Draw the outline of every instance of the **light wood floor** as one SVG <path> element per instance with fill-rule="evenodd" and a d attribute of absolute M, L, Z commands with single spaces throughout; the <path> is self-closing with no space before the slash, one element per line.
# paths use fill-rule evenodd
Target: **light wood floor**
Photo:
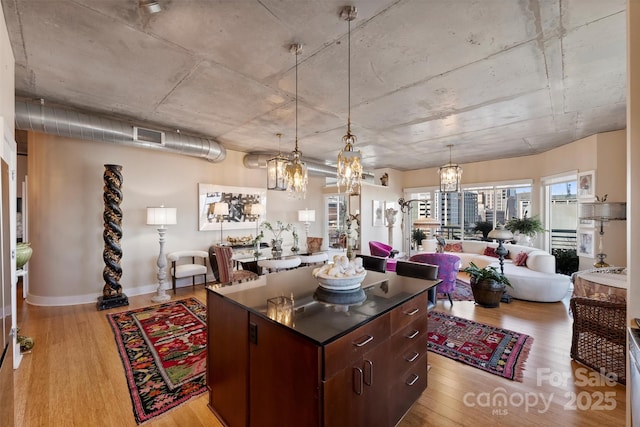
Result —
<path fill-rule="evenodd" d="M 525 333 L 534 337 L 534 342 L 527 360 L 523 382 L 510 381 L 429 352 L 430 371 L 427 389 L 398 426 L 404 427 L 427 426 L 599 426 L 622 426 L 625 422 L 625 387 L 618 385 L 583 386 L 578 383 L 603 377 L 587 377 L 589 371 L 570 360 L 571 322 L 568 313 L 568 301 L 549 304 L 514 301 L 494 309 L 477 307 L 471 302 L 456 301 L 452 308 L 448 302 L 439 301 L 436 310 Z M 129 298 L 131 305 L 98 312 L 94 304 L 64 307 L 42 307 L 20 304 L 17 320 L 22 334 L 33 337 L 36 343 L 33 351 L 25 356 L 15 375 L 16 389 L 16 425 L 21 427 L 34 426 L 113 426 L 124 427 L 136 425 L 123 369 L 106 314 L 151 305 L 150 295 Z M 216 427 L 221 426 L 208 408 L 208 392 L 149 422 L 144 426 L 201 426 Z M 200 286 L 179 289 L 175 299 L 193 296 L 206 303 L 206 291 Z M 507 397 L 507 405 L 500 407 L 491 405 L 491 400 L 500 394 Z"/>

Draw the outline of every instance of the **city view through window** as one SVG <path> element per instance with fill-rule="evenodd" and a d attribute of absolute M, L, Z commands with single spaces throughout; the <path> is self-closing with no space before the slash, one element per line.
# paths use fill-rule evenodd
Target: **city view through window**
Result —
<path fill-rule="evenodd" d="M 511 218 L 531 217 L 531 184 L 521 184 L 519 185 L 502 185 L 463 188 L 463 193 L 442 193 L 436 190 L 409 194 L 409 199 L 417 200 L 415 209 L 411 209 L 411 223 L 420 218 L 429 217 L 437 219 L 441 224 L 438 233 L 446 239 L 483 239 L 483 234 L 478 229 L 484 228 L 493 229 L 499 224 L 503 225 Z M 545 188 L 546 201 L 548 205 L 547 214 L 540 218 L 547 233 L 551 248 L 568 249 L 576 249 L 576 228 L 578 228 L 576 182 L 574 180 L 550 185 Z"/>

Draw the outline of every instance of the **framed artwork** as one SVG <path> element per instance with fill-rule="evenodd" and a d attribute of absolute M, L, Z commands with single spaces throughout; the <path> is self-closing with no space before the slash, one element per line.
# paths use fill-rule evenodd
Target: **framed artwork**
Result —
<path fill-rule="evenodd" d="M 262 205 L 262 211 L 266 213 L 266 190 L 262 188 L 224 186 L 200 183 L 198 200 L 199 206 L 199 218 L 198 222 L 200 231 L 216 231 L 236 229 L 256 229 L 257 223 L 261 218 L 250 213 L 249 205 L 258 204 Z M 214 203 L 223 202 L 228 204 L 228 214 L 224 215 L 219 218 L 214 214 Z"/>
<path fill-rule="evenodd" d="M 578 229 L 577 236 L 577 255 L 590 258 L 594 258 L 595 256 L 594 242 L 595 236 L 595 229 Z"/>
<path fill-rule="evenodd" d="M 384 201 L 374 200 L 372 202 L 373 206 L 372 210 L 373 222 L 373 226 L 385 226 L 384 209 Z"/>
<path fill-rule="evenodd" d="M 592 171 L 587 171 L 578 173 L 577 180 L 578 180 L 577 197 L 580 199 L 595 199 L 595 171 L 591 170 Z"/>

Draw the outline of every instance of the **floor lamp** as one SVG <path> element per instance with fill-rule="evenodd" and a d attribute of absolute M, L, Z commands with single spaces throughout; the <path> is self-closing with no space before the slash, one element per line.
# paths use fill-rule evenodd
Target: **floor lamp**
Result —
<path fill-rule="evenodd" d="M 167 274 L 166 269 L 167 264 L 164 252 L 165 235 L 166 231 L 166 225 L 173 225 L 177 224 L 177 208 L 167 208 L 162 205 L 159 207 L 147 207 L 147 225 L 158 225 L 157 229 L 159 236 L 159 254 L 157 260 L 158 274 L 157 272 L 158 283 L 157 294 L 152 299 L 153 302 L 165 302 L 170 300 L 170 296 L 166 293 L 167 288 L 165 287 Z"/>
<path fill-rule="evenodd" d="M 220 245 L 224 245 L 223 236 L 223 224 L 224 216 L 229 215 L 229 207 L 228 203 L 224 202 L 214 202 L 213 214 L 217 220 L 220 224 Z"/>
<path fill-rule="evenodd" d="M 604 223 L 613 220 L 626 220 L 626 203 L 622 202 L 606 202 L 606 194 L 602 199 L 595 202 L 585 202 L 580 204 L 579 218 L 582 220 L 594 220 L 599 222 L 599 236 L 598 261 L 594 265 L 595 268 L 601 268 L 611 266 L 605 262 L 606 254 L 603 249 Z"/>
<path fill-rule="evenodd" d="M 508 250 L 502 245 L 504 241 L 513 239 L 513 233 L 500 225 L 488 233 L 487 237 L 498 241 L 498 246 L 495 252 L 499 256 L 499 261 L 501 274 L 504 274 L 504 257 L 508 254 Z"/>

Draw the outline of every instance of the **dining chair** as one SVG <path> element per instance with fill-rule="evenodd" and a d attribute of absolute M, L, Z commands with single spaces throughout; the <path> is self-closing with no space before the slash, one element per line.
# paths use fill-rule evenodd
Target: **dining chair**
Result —
<path fill-rule="evenodd" d="M 375 256 L 371 255 L 357 254 L 356 257 L 363 259 L 363 267 L 367 270 L 381 272 L 383 273 L 386 272 L 387 266 L 387 258 L 385 257 Z"/>
<path fill-rule="evenodd" d="M 461 258 L 455 255 L 444 253 L 420 253 L 412 256 L 408 259 L 411 261 L 438 266 L 438 277 L 441 281 L 437 288 L 440 293 L 446 294 L 452 306 L 453 304 L 451 294 L 455 291 L 457 275 L 461 265 Z"/>
<path fill-rule="evenodd" d="M 234 270 L 233 265 L 233 249 L 228 246 L 214 245 L 214 250 L 218 267 L 219 276 L 218 277 L 218 281 L 222 283 L 235 282 L 241 281 L 254 278 L 257 278 L 257 274 L 253 272 L 244 270 Z"/>
<path fill-rule="evenodd" d="M 292 269 L 297 267 L 301 265 L 301 260 L 299 256 L 289 257 L 276 259 L 272 259 L 258 260 L 258 265 L 262 270 L 263 273 L 266 274 L 279 271 Z"/>

